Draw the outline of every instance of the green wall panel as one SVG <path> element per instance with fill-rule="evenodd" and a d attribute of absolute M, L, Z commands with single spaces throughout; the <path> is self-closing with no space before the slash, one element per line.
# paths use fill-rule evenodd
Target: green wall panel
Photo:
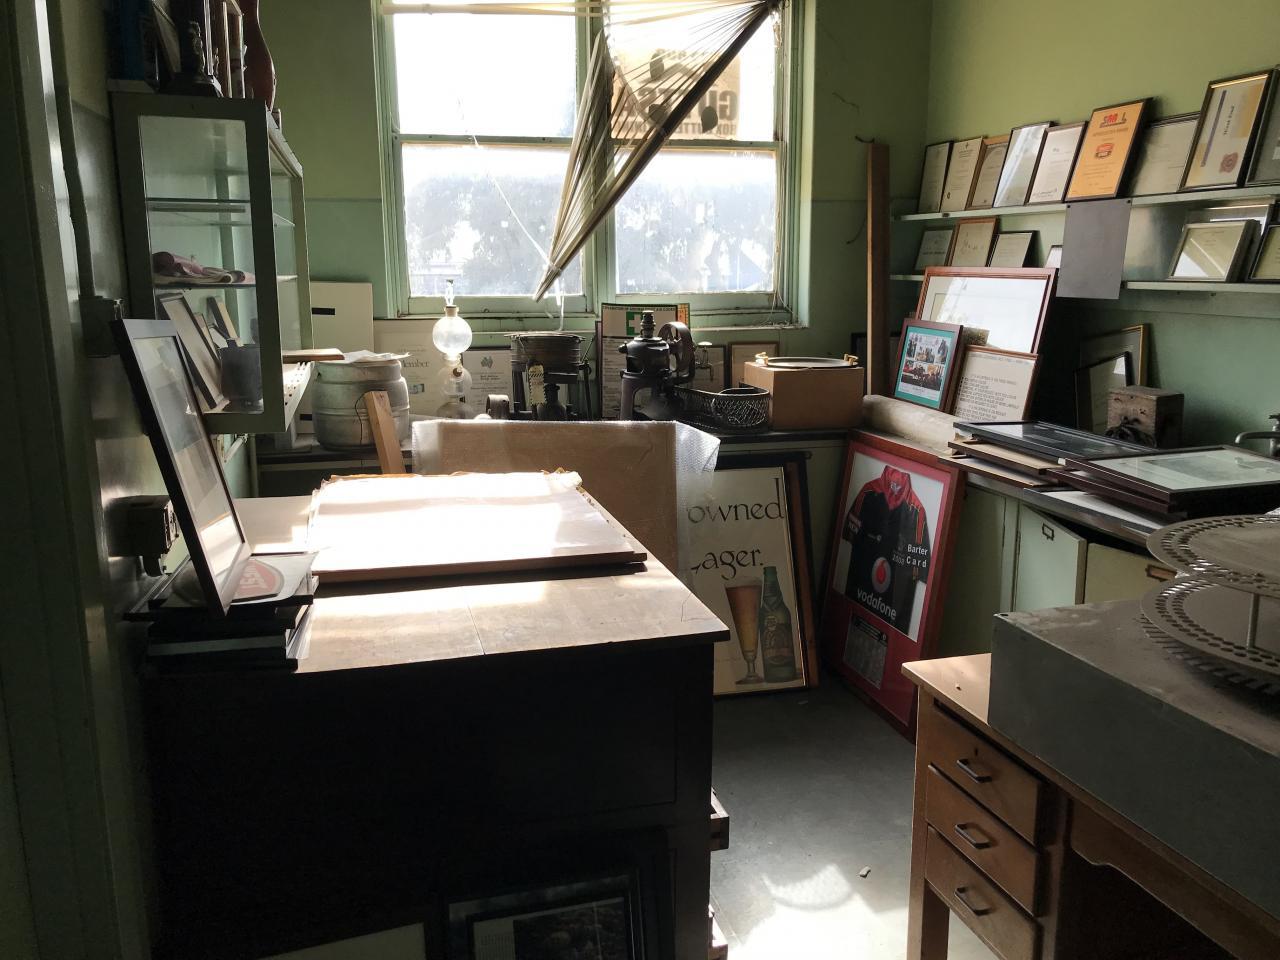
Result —
<path fill-rule="evenodd" d="M 388 302 L 385 266 L 386 260 L 381 201 L 376 199 L 357 200 L 318 198 L 311 196 L 308 182 L 307 215 L 308 252 L 312 279 L 327 281 L 372 281 L 374 286 L 374 315 L 380 317 L 393 316 L 394 312 Z"/>

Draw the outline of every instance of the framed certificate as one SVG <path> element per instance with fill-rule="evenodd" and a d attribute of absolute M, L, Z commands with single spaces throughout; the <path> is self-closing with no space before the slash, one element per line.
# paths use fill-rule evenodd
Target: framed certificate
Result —
<path fill-rule="evenodd" d="M 1249 185 L 1271 185 L 1280 184 L 1280 79 L 1273 78 L 1268 91 L 1259 128 L 1259 134 L 1253 157 L 1248 181 Z"/>
<path fill-rule="evenodd" d="M 942 266 L 947 264 L 953 237 L 955 231 L 953 227 L 924 230 L 915 264 L 915 269 L 918 273 L 931 266 Z"/>
<path fill-rule="evenodd" d="M 953 145 L 944 183 L 944 188 L 939 210 L 943 212 L 955 212 L 964 210 L 972 193 L 984 137 L 976 137 L 968 140 L 958 141 Z"/>
<path fill-rule="evenodd" d="M 504 395 L 510 399 L 513 395 L 513 378 L 511 360 L 511 346 L 505 345 L 500 347 L 472 347 L 464 352 L 462 358 L 463 367 L 472 375 L 472 387 L 471 394 L 474 398 L 473 406 L 483 412 L 489 395 Z"/>
<path fill-rule="evenodd" d="M 1230 282 L 1238 275 L 1245 253 L 1258 230 L 1256 220 L 1225 220 L 1203 223 L 1189 223 L 1185 225 L 1170 268 L 1169 279 L 1196 282 Z"/>
<path fill-rule="evenodd" d="M 1034 173 L 1026 204 L 1057 203 L 1062 202 L 1075 164 L 1085 126 L 1084 121 L 1051 128 L 1046 132 L 1040 158 Z"/>
<path fill-rule="evenodd" d="M 996 191 L 1009 143 L 1009 134 L 998 137 L 986 138 L 983 143 L 978 163 L 978 171 L 974 181 L 974 187 L 967 206 L 968 209 L 990 209 L 993 205 Z"/>
<path fill-rule="evenodd" d="M 983 346 L 968 345 L 963 352 L 952 412 L 958 419 L 977 422 L 1021 420 L 1025 418 L 1030 402 L 1038 365 L 1037 355 L 1001 350 Z"/>
<path fill-rule="evenodd" d="M 1239 186 L 1243 181 L 1256 131 L 1275 71 L 1269 70 L 1215 81 L 1209 84 L 1197 125 L 1190 159 L 1183 176 L 1182 189 L 1189 190 Z"/>
<path fill-rule="evenodd" d="M 988 264 L 991 267 L 1021 268 L 1027 265 L 1031 244 L 1035 236 L 1035 231 L 1002 233 L 997 237 Z"/>
<path fill-rule="evenodd" d="M 1011 351 L 1037 353 L 1056 274 L 1053 269 L 1029 268 L 1018 270 L 958 268 L 949 266 L 927 268 L 916 315 L 920 320 L 961 325 L 970 334 L 977 332 L 985 333 L 985 345 Z"/>
<path fill-rule="evenodd" d="M 1011 131 L 1003 165 L 997 185 L 994 201 L 994 207 L 1019 206 L 1026 203 L 1046 135 L 1052 125 L 1049 121 L 1020 126 Z"/>
<path fill-rule="evenodd" d="M 1114 198 L 1119 195 L 1136 150 L 1151 103 L 1151 98 L 1137 100 L 1099 108 L 1093 111 L 1082 139 L 1078 158 L 1065 197 L 1067 201 Z"/>
<path fill-rule="evenodd" d="M 952 148 L 952 141 L 946 141 L 929 145 L 925 149 L 924 161 L 917 209 L 919 213 L 929 213 L 940 212 L 945 180 Z"/>
<path fill-rule="evenodd" d="M 943 411 L 949 406 L 955 382 L 956 359 L 961 347 L 962 327 L 952 324 L 910 320 L 905 323 L 902 332 L 893 390 L 893 397 Z"/>
<path fill-rule="evenodd" d="M 1199 115 L 1193 113 L 1157 120 L 1148 125 L 1136 160 L 1135 171 L 1130 193 L 1134 197 L 1175 193 L 1179 191 L 1183 175 L 1186 169 L 1198 121 Z"/>
<path fill-rule="evenodd" d="M 1079 346 L 1079 367 L 1089 366 L 1107 358 L 1127 353 L 1131 356 L 1134 367 L 1135 383 L 1147 386 L 1148 365 L 1147 324 L 1139 324 L 1118 330 L 1081 339 Z"/>
<path fill-rule="evenodd" d="M 1280 225 L 1273 225 L 1266 228 L 1261 242 L 1258 256 L 1250 273 L 1249 280 L 1257 282 L 1280 282 Z"/>
<path fill-rule="evenodd" d="M 961 267 L 986 267 L 998 227 L 998 219 L 994 217 L 984 217 L 964 220 L 956 227 L 947 263 L 952 266 Z"/>

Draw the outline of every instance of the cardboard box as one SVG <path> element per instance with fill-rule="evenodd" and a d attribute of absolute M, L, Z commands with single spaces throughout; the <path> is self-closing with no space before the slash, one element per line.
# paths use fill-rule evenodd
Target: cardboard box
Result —
<path fill-rule="evenodd" d="M 403 373 L 408 389 L 411 414 L 433 416 L 446 399 L 440 389 L 437 376 L 446 362 L 431 340 L 436 319 L 409 318 L 378 320 L 373 323 L 374 348 L 377 352 L 402 353 L 410 355 L 402 363 Z"/>
<path fill-rule="evenodd" d="M 746 384 L 769 390 L 772 395 L 770 425 L 774 430 L 830 429 L 847 429 L 860 425 L 866 371 L 860 367 L 793 369 L 779 369 L 751 361 L 743 366 L 743 380 Z"/>

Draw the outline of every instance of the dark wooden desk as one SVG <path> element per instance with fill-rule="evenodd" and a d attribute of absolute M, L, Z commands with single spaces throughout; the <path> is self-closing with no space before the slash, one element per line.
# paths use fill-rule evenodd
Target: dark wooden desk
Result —
<path fill-rule="evenodd" d="M 1236 957 L 1242 960 L 1273 960 L 1280 955 L 1280 922 L 1005 738 L 986 722 L 991 678 L 989 654 L 909 663 L 903 671 L 920 689 L 909 911 L 908 960 L 942 960 L 947 954 L 947 922 L 954 910 L 1002 960 L 1104 960 L 1115 957 L 1169 958 Z"/>
<path fill-rule="evenodd" d="M 242 673 L 148 678 L 145 697 L 160 906 L 157 956 L 254 958 L 425 920 L 429 948 L 445 903 L 512 884 L 539 883 L 586 855 L 602 860 L 655 836 L 671 857 L 671 897 L 658 909 L 663 958 L 704 960 L 707 950 L 713 643 L 729 637 L 726 628 L 660 564 L 652 561 L 636 572 L 554 579 L 372 584 L 322 591 L 316 602 L 310 654 L 296 674 Z M 254 542 L 288 543 L 305 500 L 290 500 L 256 518 L 245 512 Z"/>

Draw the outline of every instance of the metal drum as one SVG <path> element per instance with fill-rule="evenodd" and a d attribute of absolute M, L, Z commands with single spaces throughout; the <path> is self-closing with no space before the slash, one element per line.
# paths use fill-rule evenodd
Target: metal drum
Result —
<path fill-rule="evenodd" d="M 333 449 L 353 449 L 374 447 L 374 440 L 364 401 L 365 394 L 372 391 L 385 391 L 388 395 L 399 439 L 403 443 L 408 439 L 410 428 L 408 387 L 402 373 L 401 360 L 380 360 L 354 363 L 342 361 L 317 361 L 311 392 L 314 430 L 317 442 L 322 446 Z"/>

